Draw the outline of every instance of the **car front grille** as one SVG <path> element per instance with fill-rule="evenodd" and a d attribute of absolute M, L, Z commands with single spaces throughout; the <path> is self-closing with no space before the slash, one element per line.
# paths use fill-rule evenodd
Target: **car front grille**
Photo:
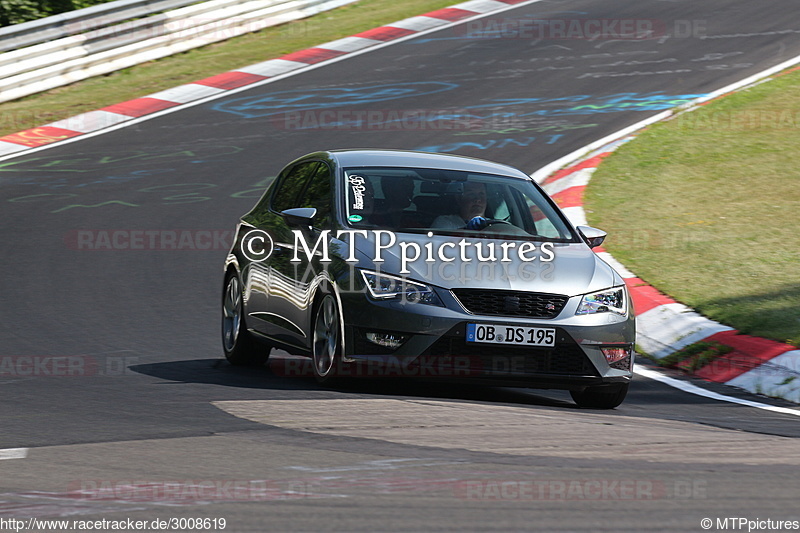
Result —
<path fill-rule="evenodd" d="M 568 301 L 568 297 L 563 295 L 506 290 L 478 289 L 454 289 L 453 293 L 464 308 L 471 313 L 481 315 L 521 317 L 545 319 L 554 318 L 560 313 Z"/>
<path fill-rule="evenodd" d="M 598 372 L 578 344 L 561 330 L 557 329 L 556 346 L 551 348 L 512 346 L 466 342 L 463 326 L 452 330 L 429 347 L 423 354 L 429 360 L 439 358 L 449 358 L 462 369 L 469 370 L 469 375 L 487 375 L 491 376 L 506 375 L 546 375 L 599 376 Z"/>

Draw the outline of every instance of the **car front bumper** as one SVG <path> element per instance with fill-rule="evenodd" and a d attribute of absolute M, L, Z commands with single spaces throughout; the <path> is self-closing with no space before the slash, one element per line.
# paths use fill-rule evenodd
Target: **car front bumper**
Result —
<path fill-rule="evenodd" d="M 581 296 L 572 297 L 555 319 L 535 319 L 471 314 L 449 293 L 440 295 L 446 307 L 390 301 L 373 301 L 362 293 L 341 294 L 345 326 L 345 363 L 351 363 L 350 374 L 362 377 L 411 377 L 473 380 L 497 384 L 578 390 L 591 386 L 622 384 L 629 382 L 632 376 L 635 336 L 635 322 L 631 312 L 625 317 L 609 313 L 589 315 L 574 315 Z M 467 325 L 472 323 L 497 324 L 512 327 L 538 327 L 555 329 L 555 347 L 535 347 L 466 342 Z M 367 335 L 376 333 L 403 340 L 398 348 L 382 346 L 369 340 Z M 610 364 L 602 350 L 610 347 L 626 349 L 630 355 Z"/>

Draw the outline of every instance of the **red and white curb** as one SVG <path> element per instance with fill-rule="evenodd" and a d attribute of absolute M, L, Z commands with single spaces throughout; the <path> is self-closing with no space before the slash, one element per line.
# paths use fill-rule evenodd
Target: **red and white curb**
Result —
<path fill-rule="evenodd" d="M 723 383 L 756 393 L 800 403 L 800 350 L 790 345 L 763 338 L 741 334 L 735 329 L 713 321 L 659 292 L 627 269 L 602 248 L 597 248 L 597 254 L 619 272 L 624 279 L 633 299 L 637 326 L 637 342 L 643 351 L 659 359 L 695 342 L 715 342 L 731 347 L 732 351 L 694 372 L 694 376 L 713 382 Z M 635 132 L 654 122 L 675 116 L 675 112 L 669 111 L 601 140 L 599 148 L 590 144 L 588 155 L 581 155 L 580 150 L 532 175 L 553 198 L 575 225 L 587 225 L 583 204 L 584 191 L 592 176 L 605 157 L 636 136 Z M 678 113 L 693 111 L 709 101 L 764 80 L 763 78 L 800 62 L 800 56 L 776 68 L 702 98 L 687 108 L 679 109 Z M 565 164 L 570 166 L 552 173 L 552 169 Z"/>
<path fill-rule="evenodd" d="M 0 157 L 18 154 L 23 151 L 70 139 L 109 128 L 131 120 L 196 101 L 217 96 L 298 70 L 339 58 L 393 41 L 431 30 L 439 29 L 472 18 L 509 9 L 518 4 L 533 3 L 540 0 L 472 0 L 383 26 L 287 55 L 125 102 L 117 104 L 31 129 L 0 137 Z"/>

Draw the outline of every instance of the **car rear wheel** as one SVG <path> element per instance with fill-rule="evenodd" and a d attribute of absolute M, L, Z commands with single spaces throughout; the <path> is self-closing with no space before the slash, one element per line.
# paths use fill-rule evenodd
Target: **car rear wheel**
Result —
<path fill-rule="evenodd" d="M 601 387 L 589 387 L 582 391 L 570 391 L 571 396 L 578 406 L 583 408 L 606 409 L 611 409 L 620 405 L 624 400 L 628 391 L 629 385 L 627 383 L 617 388 Z"/>
<path fill-rule="evenodd" d="M 255 366 L 264 364 L 269 357 L 270 347 L 257 342 L 247 330 L 244 318 L 241 284 L 236 274 L 230 273 L 226 278 L 222 299 L 222 341 L 225 357 L 231 364 L 239 366 Z"/>
<path fill-rule="evenodd" d="M 333 295 L 325 294 L 317 305 L 314 317 L 312 351 L 314 374 L 319 383 L 330 383 L 337 377 L 341 364 L 341 319 L 336 301 Z"/>

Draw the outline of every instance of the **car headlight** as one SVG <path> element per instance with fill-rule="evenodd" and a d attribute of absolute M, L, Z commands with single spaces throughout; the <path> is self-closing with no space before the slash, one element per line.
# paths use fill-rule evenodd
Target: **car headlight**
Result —
<path fill-rule="evenodd" d="M 419 303 L 440 306 L 444 306 L 432 287 L 400 277 L 370 271 L 360 270 L 361 274 L 364 280 L 369 294 L 373 299 L 384 300 L 396 299 L 411 303 Z"/>
<path fill-rule="evenodd" d="M 620 286 L 584 295 L 580 304 L 575 314 L 577 315 L 610 312 L 625 316 L 627 313 L 627 292 L 625 286 Z"/>

